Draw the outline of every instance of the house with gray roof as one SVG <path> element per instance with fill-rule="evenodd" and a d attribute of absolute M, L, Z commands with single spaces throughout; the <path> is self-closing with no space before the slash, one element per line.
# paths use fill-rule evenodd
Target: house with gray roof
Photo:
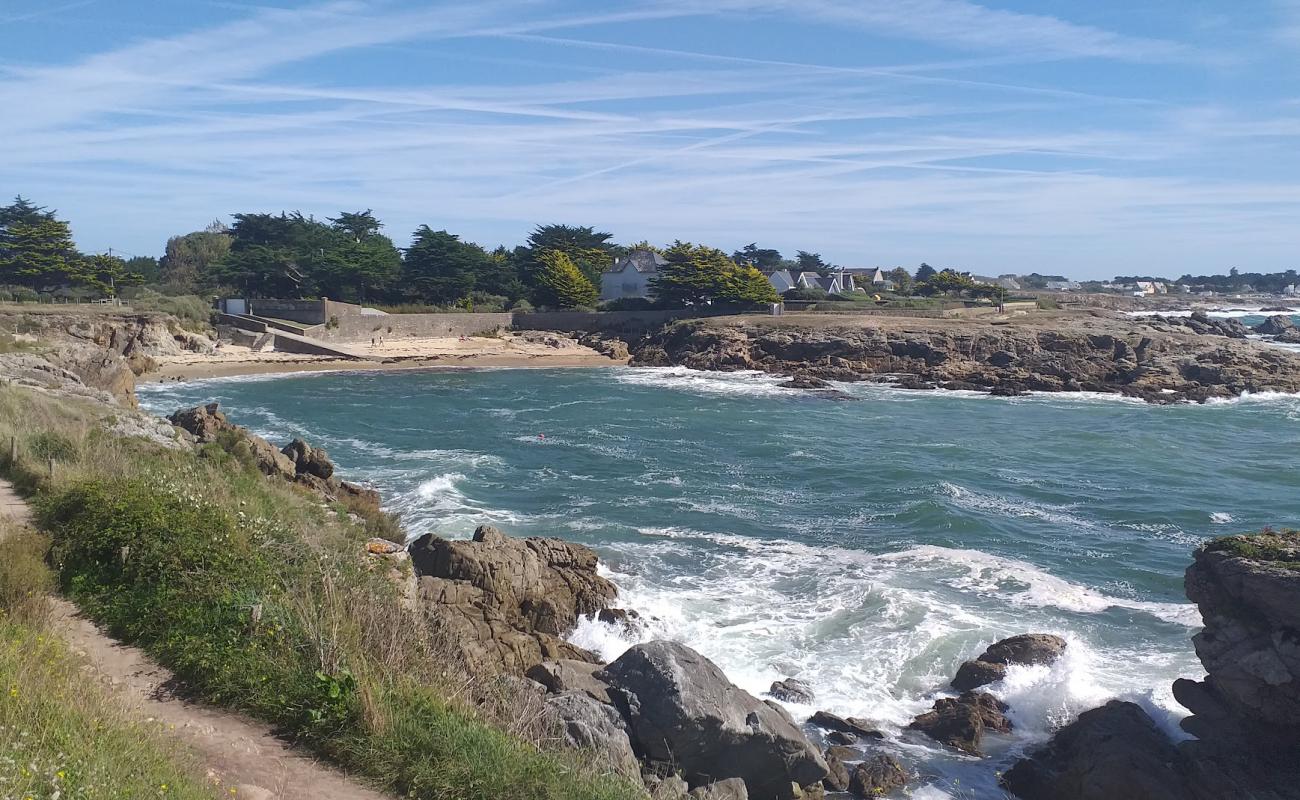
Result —
<path fill-rule="evenodd" d="M 658 253 L 647 249 L 634 249 L 624 256 L 616 257 L 612 266 L 601 275 L 600 294 L 601 301 L 635 297 L 653 299 L 653 292 L 650 282 L 658 273 L 659 268 L 668 262 Z"/>

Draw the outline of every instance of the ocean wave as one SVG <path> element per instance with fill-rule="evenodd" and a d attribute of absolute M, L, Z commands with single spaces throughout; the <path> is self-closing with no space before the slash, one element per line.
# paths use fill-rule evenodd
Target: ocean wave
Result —
<path fill-rule="evenodd" d="M 1053 607 L 1075 612 L 1100 613 L 1116 607 L 1147 613 L 1164 621 L 1189 627 L 1199 627 L 1202 623 L 1199 613 L 1193 604 L 1151 602 L 1111 596 L 1055 576 L 1027 562 L 988 554 L 977 550 L 957 549 L 928 545 L 920 545 L 898 552 L 884 555 L 879 558 L 916 565 L 935 562 L 952 570 L 947 576 L 935 576 L 938 580 L 961 590 L 999 596 L 1015 604 L 1036 607 Z"/>
<path fill-rule="evenodd" d="M 685 367 L 638 367 L 610 370 L 612 378 L 619 383 L 627 385 L 669 389 L 694 393 L 740 397 L 786 397 L 797 396 L 798 390 L 787 389 L 777 386 L 784 378 L 757 371 L 716 372 L 690 369 Z"/>

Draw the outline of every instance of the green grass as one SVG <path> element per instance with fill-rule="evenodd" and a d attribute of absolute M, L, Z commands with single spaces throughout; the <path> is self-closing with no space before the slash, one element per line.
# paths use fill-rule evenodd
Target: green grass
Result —
<path fill-rule="evenodd" d="M 115 695 L 87 675 L 85 663 L 47 628 L 47 599 L 54 579 L 43 561 L 49 538 L 28 530 L 0 522 L 0 700 L 0 797 L 48 800 L 52 798 L 142 798 L 213 799 L 221 790 L 204 782 L 192 755 L 175 746 L 164 732 L 126 709 Z"/>
<path fill-rule="evenodd" d="M 1222 552 L 1237 557 L 1260 561 L 1270 562 L 1275 566 L 1296 570 L 1300 570 L 1300 531 L 1289 529 L 1278 531 L 1267 529 L 1259 533 L 1228 536 L 1212 540 L 1205 545 L 1206 549 L 1213 552 Z"/>
<path fill-rule="evenodd" d="M 450 800 L 491 797 L 503 800 L 620 800 L 645 796 L 639 786 L 595 771 L 583 754 L 548 749 L 554 733 L 538 723 L 535 700 L 503 693 L 490 682 L 468 674 L 430 625 L 402 607 L 398 583 L 383 561 L 364 555 L 363 541 L 377 527 L 373 521 L 359 523 L 287 482 L 270 480 L 217 443 L 194 455 L 103 435 L 104 408 L 77 401 L 62 401 L 10 387 L 0 389 L 0 442 L 21 430 L 19 459 L 2 468 L 36 497 L 42 526 L 51 533 L 60 586 L 93 619 L 127 642 L 140 646 L 168 668 L 201 700 L 255 714 L 344 768 L 404 797 Z M 40 456 L 53 448 L 65 456 L 50 478 Z"/>

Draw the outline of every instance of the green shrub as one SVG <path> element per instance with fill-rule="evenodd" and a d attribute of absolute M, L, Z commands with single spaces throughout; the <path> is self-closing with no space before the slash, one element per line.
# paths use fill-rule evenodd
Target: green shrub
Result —
<path fill-rule="evenodd" d="M 133 311 L 150 311 L 166 313 L 176 317 L 185 329 L 203 333 L 210 328 L 213 311 L 208 302 L 195 295 L 167 295 L 148 288 L 141 288 L 135 292 L 129 301 Z"/>
<path fill-rule="evenodd" d="M 47 608 L 47 596 L 53 585 L 53 576 L 44 561 L 49 548 L 49 539 L 45 535 L 0 520 L 0 612 L 11 618 L 26 621 L 43 621 Z"/>
<path fill-rule="evenodd" d="M 1040 310 L 1056 310 L 1060 308 L 1058 301 L 1053 298 L 1047 297 L 1045 298 L 1038 298 L 1036 301 L 1036 307 Z"/>
<path fill-rule="evenodd" d="M 637 311 L 654 309 L 656 306 L 654 302 L 647 298 L 641 297 L 625 297 L 608 301 L 603 303 L 598 306 L 598 310 L 603 311 Z"/>
<path fill-rule="evenodd" d="M 795 288 L 787 291 L 782 295 L 783 300 L 802 301 L 820 301 L 828 299 L 828 294 L 825 290 L 818 288 Z"/>
<path fill-rule="evenodd" d="M 79 449 L 76 443 L 63 434 L 49 431 L 43 431 L 32 434 L 27 440 L 27 448 L 31 455 L 40 462 L 44 462 L 50 459 L 61 462 L 69 462 L 77 460 Z"/>
<path fill-rule="evenodd" d="M 334 760 L 407 797 L 454 800 L 488 797 L 510 800 L 619 800 L 641 796 L 638 789 L 619 779 L 587 776 L 567 760 L 541 751 L 489 725 L 449 699 L 454 693 L 432 680 L 432 634 L 424 628 L 405 628 L 393 584 L 368 570 L 354 541 L 346 552 L 333 552 L 327 540 L 308 545 L 300 532 L 258 515 L 268 482 L 259 475 L 240 470 L 229 477 L 232 495 L 250 498 L 233 514 L 175 478 L 92 480 L 46 493 L 39 504 L 40 519 L 54 534 L 53 556 L 64 588 L 90 616 L 119 637 L 145 648 L 203 700 L 244 709 L 273 723 Z"/>

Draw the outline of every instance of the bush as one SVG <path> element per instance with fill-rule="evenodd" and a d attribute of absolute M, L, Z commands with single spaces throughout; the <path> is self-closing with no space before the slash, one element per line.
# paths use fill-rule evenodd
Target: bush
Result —
<path fill-rule="evenodd" d="M 91 617 L 121 638 L 145 647 L 201 699 L 250 711 L 349 768 L 368 775 L 404 797 L 457 800 L 486 797 L 508 800 L 631 800 L 639 791 L 619 779 L 585 776 L 566 761 L 536 750 L 452 703 L 453 693 L 432 680 L 433 635 L 404 621 L 393 585 L 358 559 L 359 541 L 336 553 L 327 542 L 307 543 L 301 533 L 255 513 L 260 501 L 234 515 L 173 479 L 128 478 L 110 481 L 92 480 L 48 493 L 40 503 L 40 518 L 55 534 L 54 557 L 63 587 Z M 268 482 L 259 475 L 240 470 L 232 476 L 232 489 L 263 493 Z"/>
<path fill-rule="evenodd" d="M 782 295 L 782 299 L 796 301 L 820 301 L 828 299 L 828 294 L 825 290 L 818 288 L 794 288 L 786 292 Z"/>
<path fill-rule="evenodd" d="M 1060 308 L 1059 303 L 1053 298 L 1040 298 L 1036 300 L 1036 307 L 1040 310 L 1056 310 Z"/>
<path fill-rule="evenodd" d="M 132 309 L 138 311 L 167 313 L 177 318 L 185 329 L 203 333 L 210 328 L 213 310 L 205 300 L 195 295 L 166 295 L 149 288 L 142 288 L 133 293 L 129 301 Z"/>
<path fill-rule="evenodd" d="M 521 298 L 510 305 L 508 310 L 515 312 L 526 313 L 530 313 L 535 310 L 533 305 L 526 298 Z"/>
<path fill-rule="evenodd" d="M 625 297 L 608 301 L 599 305 L 598 309 L 602 311 L 633 311 L 650 310 L 656 308 L 656 304 L 648 298 L 640 297 Z"/>
<path fill-rule="evenodd" d="M 30 435 L 27 440 L 27 448 L 32 456 L 42 463 L 52 459 L 59 462 L 71 462 L 77 460 L 79 451 L 77 444 L 63 434 L 49 431 L 41 431 Z"/>
<path fill-rule="evenodd" d="M 53 577 L 44 561 L 49 548 L 49 538 L 34 531 L 0 520 L 0 610 L 10 618 L 28 622 L 43 622 L 47 611 L 47 595 L 53 586 Z"/>
<path fill-rule="evenodd" d="M 29 302 L 38 302 L 40 299 L 40 294 L 33 289 L 23 286 L 5 285 L 7 286 L 0 286 L 0 300 L 22 303 Z"/>

